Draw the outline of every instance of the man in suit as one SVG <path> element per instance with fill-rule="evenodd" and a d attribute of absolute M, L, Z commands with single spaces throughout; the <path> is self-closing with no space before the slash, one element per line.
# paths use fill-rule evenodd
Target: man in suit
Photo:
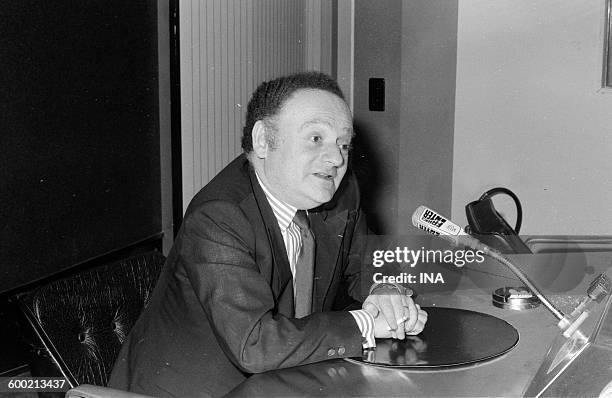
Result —
<path fill-rule="evenodd" d="M 400 286 L 362 286 L 362 255 L 366 226 L 360 207 L 357 182 L 347 168 L 349 150 L 353 134 L 351 114 L 336 83 L 326 75 L 314 72 L 297 74 L 263 83 L 254 93 L 248 107 L 242 143 L 244 151 L 195 196 L 187 209 L 182 226 L 148 305 L 124 343 L 111 377 L 110 386 L 158 396 L 219 396 L 227 393 L 250 374 L 337 358 L 362 356 L 362 349 L 375 346 L 374 337 L 404 338 L 404 334 L 417 334 L 423 329 L 427 316 Z M 364 301 L 363 308 L 350 311 L 341 310 L 351 302 Z"/>

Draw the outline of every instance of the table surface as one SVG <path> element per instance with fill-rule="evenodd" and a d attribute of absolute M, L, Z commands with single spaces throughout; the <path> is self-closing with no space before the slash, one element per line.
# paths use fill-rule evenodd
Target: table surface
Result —
<path fill-rule="evenodd" d="M 465 309 L 489 314 L 504 320 L 514 326 L 519 334 L 519 342 L 512 350 L 497 358 L 470 366 L 440 370 L 417 370 L 377 367 L 338 359 L 297 367 L 272 371 L 252 376 L 231 392 L 228 396 L 333 396 L 411 396 L 428 397 L 521 396 L 542 363 L 553 340 L 560 334 L 555 317 L 542 305 L 534 309 L 519 311 L 496 308 L 491 303 L 491 292 L 496 288 L 506 286 L 520 286 L 512 274 L 499 264 L 485 260 L 484 264 L 456 269 L 453 284 L 440 287 L 437 291 L 429 289 L 415 299 L 421 306 L 437 306 Z M 589 283 L 600 273 L 611 267 L 612 253 L 601 253 L 578 253 L 523 255 L 511 256 L 515 264 L 522 264 L 521 268 L 561 311 L 570 312 L 584 296 Z"/>

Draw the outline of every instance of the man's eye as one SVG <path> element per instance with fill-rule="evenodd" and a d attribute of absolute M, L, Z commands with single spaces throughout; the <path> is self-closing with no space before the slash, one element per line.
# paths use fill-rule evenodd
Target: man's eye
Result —
<path fill-rule="evenodd" d="M 339 146 L 342 151 L 349 151 L 351 148 L 351 144 L 340 144 Z"/>
<path fill-rule="evenodd" d="M 316 135 L 315 136 L 311 136 L 310 139 L 312 142 L 317 143 L 321 141 L 321 137 Z"/>

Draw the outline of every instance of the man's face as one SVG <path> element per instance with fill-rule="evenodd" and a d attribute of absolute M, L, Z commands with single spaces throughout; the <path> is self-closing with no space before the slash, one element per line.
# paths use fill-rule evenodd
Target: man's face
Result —
<path fill-rule="evenodd" d="M 353 133 L 351 113 L 344 101 L 335 95 L 323 90 L 299 90 L 288 99 L 273 122 L 276 128 L 275 149 L 268 145 L 264 153 L 263 166 L 264 176 L 259 176 L 276 197 L 300 209 L 311 209 L 329 201 L 337 189 L 347 169 L 348 154 Z"/>

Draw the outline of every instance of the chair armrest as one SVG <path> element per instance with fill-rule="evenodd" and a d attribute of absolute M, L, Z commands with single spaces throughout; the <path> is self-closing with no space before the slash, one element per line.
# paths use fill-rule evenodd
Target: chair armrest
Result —
<path fill-rule="evenodd" d="M 73 388 L 66 392 L 65 398 L 153 398 L 149 396 L 111 388 L 87 384 L 82 384 L 74 388 Z"/>

